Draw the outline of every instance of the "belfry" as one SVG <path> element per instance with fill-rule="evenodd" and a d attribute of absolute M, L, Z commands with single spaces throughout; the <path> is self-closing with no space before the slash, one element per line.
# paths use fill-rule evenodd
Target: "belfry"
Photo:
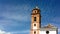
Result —
<path fill-rule="evenodd" d="M 41 16 L 40 11 L 38 7 L 36 7 L 32 10 L 31 17 L 31 34 L 35 33 L 33 34 L 39 34 L 39 30 L 41 26 Z"/>
<path fill-rule="evenodd" d="M 41 27 L 41 10 L 37 7 L 36 7 L 32 10 L 31 17 L 31 25 L 30 34 L 57 34 L 58 32 L 58 31 L 57 27 L 54 26 L 50 24 L 46 25 L 48 26 Z"/>

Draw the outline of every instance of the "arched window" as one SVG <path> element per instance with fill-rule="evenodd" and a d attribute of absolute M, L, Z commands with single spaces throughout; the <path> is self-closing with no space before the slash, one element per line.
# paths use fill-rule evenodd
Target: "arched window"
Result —
<path fill-rule="evenodd" d="M 35 12 L 36 14 L 36 11 Z"/>
<path fill-rule="evenodd" d="M 34 21 L 36 21 L 36 17 L 34 17 Z"/>
<path fill-rule="evenodd" d="M 36 26 L 36 24 L 33 25 Z"/>
<path fill-rule="evenodd" d="M 37 13 L 37 10 L 35 10 L 35 13 Z"/>
<path fill-rule="evenodd" d="M 49 31 L 46 31 L 46 34 L 49 34 Z"/>
<path fill-rule="evenodd" d="M 34 34 L 36 34 L 36 31 L 34 31 Z"/>

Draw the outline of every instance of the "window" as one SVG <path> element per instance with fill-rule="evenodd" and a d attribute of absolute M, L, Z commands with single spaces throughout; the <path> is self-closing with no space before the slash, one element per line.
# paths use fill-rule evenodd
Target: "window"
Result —
<path fill-rule="evenodd" d="M 36 11 L 35 12 L 36 14 Z"/>
<path fill-rule="evenodd" d="M 36 34 L 36 31 L 34 31 L 34 34 Z"/>
<path fill-rule="evenodd" d="M 36 21 L 36 17 L 34 17 L 34 21 Z"/>
<path fill-rule="evenodd" d="M 33 25 L 36 26 L 36 24 Z"/>
<path fill-rule="evenodd" d="M 49 31 L 46 31 L 46 34 L 49 34 Z"/>

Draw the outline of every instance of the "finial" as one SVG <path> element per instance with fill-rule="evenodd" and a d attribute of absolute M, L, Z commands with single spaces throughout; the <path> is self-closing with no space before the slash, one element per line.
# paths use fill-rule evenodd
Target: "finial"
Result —
<path fill-rule="evenodd" d="M 49 23 L 47 27 L 51 28 L 54 27 L 53 25 Z"/>
<path fill-rule="evenodd" d="M 52 26 L 53 25 L 49 23 L 48 26 Z"/>
<path fill-rule="evenodd" d="M 36 8 L 37 9 L 39 9 L 37 5 Z"/>

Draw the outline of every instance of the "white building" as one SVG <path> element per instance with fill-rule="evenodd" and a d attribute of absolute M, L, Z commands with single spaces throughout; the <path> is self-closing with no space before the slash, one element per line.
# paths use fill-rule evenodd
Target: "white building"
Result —
<path fill-rule="evenodd" d="M 31 29 L 30 34 L 58 34 L 58 30 L 57 27 L 53 26 L 50 24 L 46 25 L 48 26 L 41 27 L 41 13 L 40 15 L 41 10 L 37 7 L 33 9 L 31 15 Z"/>

